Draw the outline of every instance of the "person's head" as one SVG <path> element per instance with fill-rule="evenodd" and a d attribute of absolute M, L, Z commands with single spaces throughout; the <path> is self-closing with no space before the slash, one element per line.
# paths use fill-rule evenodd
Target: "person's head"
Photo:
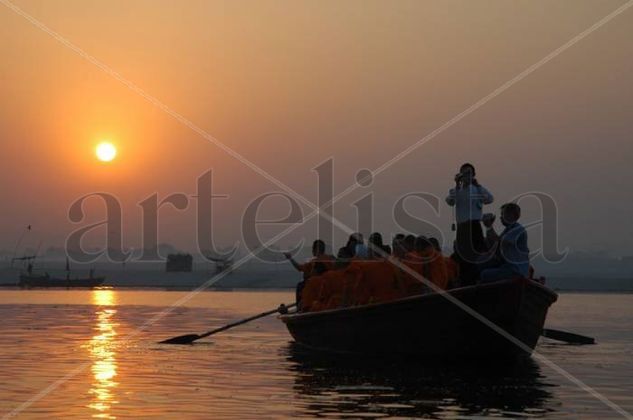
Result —
<path fill-rule="evenodd" d="M 391 243 L 393 255 L 398 257 L 402 256 L 400 254 L 403 249 L 403 242 L 405 235 L 401 233 L 399 233 L 394 236 Z"/>
<path fill-rule="evenodd" d="M 355 233 L 350 235 L 347 242 L 346 247 L 353 249 L 355 248 L 355 247 L 358 243 L 358 235 L 361 235 L 357 233 Z"/>
<path fill-rule="evenodd" d="M 432 238 L 429 238 L 429 241 L 432 245 L 437 251 L 441 252 L 441 247 L 438 239 L 434 237 L 430 237 Z"/>
<path fill-rule="evenodd" d="M 518 221 L 521 215 L 521 210 L 519 205 L 515 203 L 507 203 L 501 206 L 501 220 L 503 225 L 506 226 L 510 225 Z"/>
<path fill-rule="evenodd" d="M 406 254 L 406 250 L 404 246 L 404 238 L 397 238 L 397 237 L 393 239 L 392 244 L 392 250 L 393 256 L 397 257 L 398 258 L 404 258 Z"/>
<path fill-rule="evenodd" d="M 429 248 L 433 246 L 430 241 L 429 239 L 428 239 L 424 236 L 418 236 L 415 240 L 415 251 L 420 252 L 424 251 Z"/>
<path fill-rule="evenodd" d="M 370 244 L 380 247 L 384 246 L 383 245 L 383 240 L 382 236 L 379 232 L 375 232 L 370 235 L 368 240 Z"/>
<path fill-rule="evenodd" d="M 404 237 L 403 243 L 404 247 L 407 252 L 410 252 L 414 250 L 415 246 L 415 239 L 416 239 L 414 235 L 408 235 Z"/>
<path fill-rule="evenodd" d="M 463 183 L 468 184 L 472 183 L 474 179 L 476 174 L 475 167 L 470 163 L 466 163 L 462 164 L 459 171 L 460 173 L 460 178 Z"/>
<path fill-rule="evenodd" d="M 369 249 L 368 248 L 369 258 L 371 259 L 384 256 L 385 250 L 383 244 L 382 234 L 375 232 L 370 235 L 368 239 Z"/>
<path fill-rule="evenodd" d="M 312 255 L 314 256 L 318 256 L 324 254 L 326 246 L 323 240 L 316 240 L 313 242 L 312 249 Z"/>

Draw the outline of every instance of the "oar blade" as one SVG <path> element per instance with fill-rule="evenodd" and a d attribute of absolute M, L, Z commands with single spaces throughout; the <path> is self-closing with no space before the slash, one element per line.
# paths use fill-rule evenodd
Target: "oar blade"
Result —
<path fill-rule="evenodd" d="M 159 344 L 190 344 L 202 337 L 196 334 L 187 334 L 189 335 L 184 335 L 175 337 L 159 342 Z"/>
<path fill-rule="evenodd" d="M 542 334 L 544 337 L 573 344 L 595 344 L 595 340 L 594 338 L 572 333 L 564 331 L 556 330 L 552 329 L 544 328 Z"/>

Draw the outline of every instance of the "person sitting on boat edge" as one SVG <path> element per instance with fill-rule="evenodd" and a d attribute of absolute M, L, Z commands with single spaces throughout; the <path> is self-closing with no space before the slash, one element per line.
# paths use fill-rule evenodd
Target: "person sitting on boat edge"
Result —
<path fill-rule="evenodd" d="M 301 301 L 302 291 L 310 277 L 324 273 L 326 271 L 334 268 L 334 257 L 325 253 L 326 249 L 326 245 L 324 241 L 318 239 L 313 242 L 312 249 L 313 258 L 309 261 L 303 264 L 297 263 L 291 255 L 290 253 L 284 253 L 284 255 L 298 271 L 303 272 L 303 280 L 297 284 L 296 291 L 296 300 L 298 308 L 301 309 Z"/>
<path fill-rule="evenodd" d="M 485 218 L 484 223 L 487 229 L 487 241 L 491 246 L 490 252 L 493 257 L 481 264 L 480 282 L 484 283 L 519 277 L 527 278 L 529 274 L 529 252 L 527 231 L 518 221 L 521 215 L 521 207 L 515 203 L 507 203 L 500 207 L 501 221 L 505 228 L 499 236 L 493 228 L 494 217 Z"/>

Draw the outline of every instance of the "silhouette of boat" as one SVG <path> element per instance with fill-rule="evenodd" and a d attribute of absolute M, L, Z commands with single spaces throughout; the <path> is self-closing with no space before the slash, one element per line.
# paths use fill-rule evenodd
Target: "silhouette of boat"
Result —
<path fill-rule="evenodd" d="M 25 288 L 49 288 L 53 287 L 68 288 L 88 288 L 97 287 L 103 284 L 106 277 L 69 278 L 71 277 L 61 278 L 53 277 L 46 273 L 41 275 L 37 274 L 20 274 L 18 286 Z"/>
<path fill-rule="evenodd" d="M 488 359 L 529 354 L 518 346 L 438 293 L 429 293 L 388 302 L 316 312 L 286 314 L 280 317 L 297 343 L 315 350 L 346 353 L 427 356 L 435 358 L 481 358 Z M 540 337 L 549 307 L 557 300 L 557 294 L 540 283 L 526 279 L 515 279 L 486 284 L 452 289 L 447 293 L 506 331 L 522 342 L 531 353 Z"/>
<path fill-rule="evenodd" d="M 26 273 L 22 272 L 19 277 L 18 286 L 22 288 L 49 288 L 53 287 L 68 288 L 87 288 L 98 287 L 104 283 L 106 277 L 95 277 L 92 268 L 88 277 L 80 278 L 70 278 L 70 263 L 68 257 L 66 260 L 66 277 L 51 277 L 48 273 L 38 274 L 33 274 L 33 262 L 38 256 L 34 255 L 17 258 L 13 258 L 12 263 L 15 261 L 23 261 L 26 265 Z"/>

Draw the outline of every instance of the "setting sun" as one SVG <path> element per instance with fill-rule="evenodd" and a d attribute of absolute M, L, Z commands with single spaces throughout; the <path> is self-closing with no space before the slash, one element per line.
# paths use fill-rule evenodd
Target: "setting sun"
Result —
<path fill-rule="evenodd" d="M 116 156 L 117 152 L 116 147 L 112 143 L 108 142 L 103 142 L 98 144 L 95 151 L 97 158 L 101 161 L 105 162 L 109 162 L 113 160 Z"/>

